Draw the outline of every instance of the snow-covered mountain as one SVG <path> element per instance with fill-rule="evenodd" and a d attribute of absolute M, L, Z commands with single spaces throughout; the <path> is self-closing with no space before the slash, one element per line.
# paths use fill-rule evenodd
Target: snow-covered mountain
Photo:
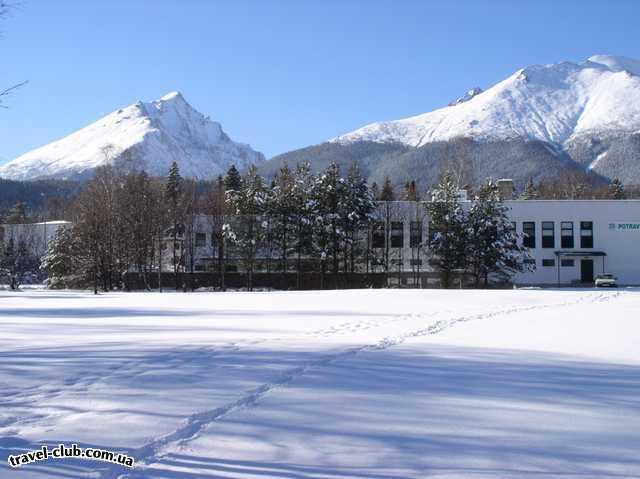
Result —
<path fill-rule="evenodd" d="M 31 151 L 0 167 L 0 177 L 17 180 L 29 180 L 41 178 L 53 178 L 72 179 L 89 177 L 96 167 L 111 162 L 135 169 L 144 170 L 151 175 L 165 175 L 173 161 L 178 162 L 182 176 L 209 178 L 225 172 L 233 163 L 240 169 L 264 161 L 264 156 L 247 145 L 232 141 L 219 124 L 204 116 L 189 105 L 180 93 L 172 92 L 156 101 L 140 102 L 118 110 L 62 139 Z"/>
<path fill-rule="evenodd" d="M 527 67 L 516 72 L 508 78 L 485 91 L 474 89 L 468 93 L 469 99 L 461 98 L 454 105 L 406 119 L 371 124 L 333 140 L 344 143 L 356 141 L 397 142 L 416 147 L 435 141 L 446 141 L 460 136 L 483 140 L 501 140 L 519 138 L 535 139 L 551 143 L 563 144 L 571 139 L 594 131 L 619 130 L 640 132 L 640 61 L 610 56 L 595 56 L 580 64 L 566 62 L 558 64 Z"/>
<path fill-rule="evenodd" d="M 580 63 L 563 62 L 556 64 L 531 66 L 517 71 L 506 79 L 485 90 L 474 88 L 446 107 L 406 119 L 373 123 L 333 139 L 322 145 L 322 149 L 353 158 L 362 157 L 376 180 L 380 179 L 380 169 L 393 177 L 419 177 L 425 168 L 434 167 L 447 155 L 445 145 L 461 148 L 471 157 L 481 176 L 513 176 L 520 180 L 525 175 L 537 177 L 551 174 L 568 167 L 589 171 L 604 177 L 619 177 L 628 182 L 640 183 L 640 61 L 622 57 L 598 55 Z M 380 163 L 380 153 L 371 153 L 371 149 L 383 152 L 384 161 L 392 163 L 393 167 Z M 295 161 L 296 151 L 284 155 Z M 306 148 L 302 156 L 312 156 Z"/>

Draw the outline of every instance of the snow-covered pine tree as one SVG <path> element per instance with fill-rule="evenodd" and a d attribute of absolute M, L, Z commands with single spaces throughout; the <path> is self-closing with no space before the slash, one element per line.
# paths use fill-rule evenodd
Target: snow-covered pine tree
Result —
<path fill-rule="evenodd" d="M 607 195 L 609 199 L 621 200 L 626 198 L 626 194 L 622 183 L 620 179 L 614 178 L 608 187 L 608 195 Z"/>
<path fill-rule="evenodd" d="M 285 164 L 279 170 L 274 179 L 274 184 L 269 193 L 269 200 L 266 215 L 271 219 L 273 232 L 274 241 L 280 256 L 281 270 L 284 274 L 287 270 L 287 264 L 289 255 L 292 251 L 295 244 L 296 228 L 296 217 L 299 199 L 296 196 L 296 179 L 293 171 Z"/>
<path fill-rule="evenodd" d="M 41 262 L 41 270 L 47 274 L 47 281 L 48 287 L 54 289 L 71 287 L 82 284 L 81 272 L 86 269 L 81 264 L 81 248 L 78 237 L 75 234 L 72 227 L 60 227 L 49 243 L 47 250 Z"/>
<path fill-rule="evenodd" d="M 326 260 L 331 256 L 334 279 L 337 286 L 337 277 L 339 266 L 339 253 L 345 231 L 341 228 L 340 219 L 340 203 L 344 194 L 345 180 L 341 177 L 338 165 L 333 161 L 323 172 L 319 173 L 314 182 L 311 196 L 317 205 L 317 215 L 315 220 L 314 237 L 314 250 L 321 263 L 321 277 L 322 287 L 324 287 L 324 276 L 326 272 Z"/>
<path fill-rule="evenodd" d="M 429 249 L 432 256 L 431 262 L 439 273 L 442 288 L 451 288 L 454 274 L 464 269 L 466 264 L 467 243 L 466 236 L 466 218 L 459 201 L 458 192 L 458 186 L 451 175 L 444 173 L 438 185 L 433 189 L 431 201 L 425 205 L 430 217 L 429 234 Z"/>
<path fill-rule="evenodd" d="M 526 185 L 524 190 L 520 196 L 520 199 L 527 200 L 533 200 L 539 198 L 539 193 L 538 189 L 535 184 L 532 177 L 529 177 Z"/>
<path fill-rule="evenodd" d="M 239 191 L 241 187 L 242 182 L 242 178 L 234 164 L 228 170 L 224 179 L 224 184 L 227 191 Z"/>
<path fill-rule="evenodd" d="M 237 216 L 233 225 L 225 225 L 225 237 L 233 242 L 245 266 L 247 273 L 247 287 L 250 292 L 253 288 L 253 276 L 257 255 L 261 248 L 268 225 L 262 216 L 264 214 L 268 199 L 268 195 L 262 178 L 257 172 L 256 166 L 251 166 L 242 180 L 240 190 L 227 190 L 228 201 Z"/>
<path fill-rule="evenodd" d="M 369 189 L 365 179 L 361 174 L 357 163 L 353 163 L 350 168 L 344 184 L 343 196 L 340 202 L 340 214 L 342 227 L 344 234 L 345 247 L 343 249 L 344 271 L 353 273 L 355 269 L 355 263 L 356 257 L 364 251 L 360 246 L 358 234 L 364 229 L 366 230 L 368 226 L 373 220 L 373 213 L 376 207 L 375 201 Z"/>
<path fill-rule="evenodd" d="M 296 255 L 297 285 L 297 289 L 300 289 L 302 285 L 302 274 L 303 270 L 302 261 L 303 255 L 313 254 L 313 238 L 315 222 L 318 215 L 318 205 L 313 196 L 315 179 L 311 173 L 309 163 L 302 163 L 297 165 L 295 172 L 295 177 L 294 188 L 292 192 L 295 206 L 294 211 L 295 231 L 294 248 Z"/>
<path fill-rule="evenodd" d="M 13 289 L 13 277 L 15 265 L 15 261 L 17 253 L 16 246 L 13 238 L 9 238 L 2 246 L 2 256 L 0 256 L 0 276 L 5 277 L 7 281 Z"/>
<path fill-rule="evenodd" d="M 532 266 L 524 260 L 530 258 L 527 249 L 523 246 L 508 217 L 508 209 L 501 200 L 498 186 L 491 180 L 487 180 L 474 198 L 468 213 L 466 223 L 466 257 L 467 269 L 474 279 L 475 287 L 487 287 L 491 279 L 501 282 L 509 281 L 514 273 L 527 270 Z"/>

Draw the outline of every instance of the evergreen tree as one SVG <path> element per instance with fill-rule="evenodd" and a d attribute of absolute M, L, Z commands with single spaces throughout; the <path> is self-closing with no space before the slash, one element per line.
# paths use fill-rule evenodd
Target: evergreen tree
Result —
<path fill-rule="evenodd" d="M 395 201 L 395 195 L 393 187 L 389 177 L 386 177 L 383 184 L 379 199 L 382 201 Z"/>
<path fill-rule="evenodd" d="M 295 205 L 295 227 L 296 233 L 294 247 L 296 255 L 297 269 L 297 288 L 300 289 L 302 284 L 302 258 L 304 254 L 312 254 L 313 250 L 313 237 L 315 221 L 318 214 L 318 205 L 313 196 L 315 179 L 311 173 L 309 162 L 297 165 L 295 172 L 295 182 L 292 194 Z"/>
<path fill-rule="evenodd" d="M 533 200 L 539 198 L 539 193 L 538 189 L 535 184 L 531 176 L 528 180 L 524 190 L 519 199 L 528 200 Z"/>
<path fill-rule="evenodd" d="M 183 181 L 178 168 L 177 162 L 174 161 L 171 166 L 167 178 L 165 192 L 165 197 L 166 197 L 170 207 L 177 208 L 180 198 L 182 191 L 182 185 Z"/>
<path fill-rule="evenodd" d="M 479 190 L 473 201 L 467 217 L 465 238 L 467 243 L 465 250 L 467 269 L 474 279 L 475 287 L 488 287 L 490 275 L 499 281 L 508 281 L 514 273 L 527 269 L 530 265 L 524 261 L 530 257 L 526 249 L 519 243 L 519 239 L 508 217 L 508 209 L 501 200 L 498 186 L 489 179 Z"/>
<path fill-rule="evenodd" d="M 5 222 L 8 224 L 22 224 L 27 223 L 27 215 L 26 206 L 24 202 L 17 202 L 9 211 L 6 216 Z"/>
<path fill-rule="evenodd" d="M 256 166 L 251 166 L 242 181 L 240 190 L 227 190 L 228 201 L 238 217 L 234 225 L 225 224 L 225 237 L 236 245 L 244 262 L 247 273 L 247 288 L 251 291 L 253 287 L 253 276 L 257 254 L 262 244 L 268 224 L 263 220 L 262 216 L 268 203 L 268 195 L 262 178 L 257 172 Z"/>
<path fill-rule="evenodd" d="M 37 258 L 30 254 L 27 245 L 27 240 L 23 238 L 16 242 L 13 238 L 10 238 L 3 251 L 3 255 L 0 259 L 0 273 L 9 277 L 10 288 L 14 290 L 18 289 L 24 278 L 25 274 L 30 273 L 36 273 L 38 268 L 38 263 Z"/>
<path fill-rule="evenodd" d="M 417 190 L 417 186 L 415 180 L 406 183 L 405 186 L 405 198 L 403 198 L 407 201 L 418 201 L 419 199 Z"/>
<path fill-rule="evenodd" d="M 372 182 L 370 189 L 371 194 L 374 199 L 375 200 L 379 200 L 380 196 L 380 189 L 378 184 L 376 183 L 378 182 Z"/>
<path fill-rule="evenodd" d="M 436 187 L 433 191 L 432 201 L 426 205 L 431 221 L 429 229 L 429 245 L 430 251 L 433 256 L 433 263 L 440 276 L 442 288 L 449 288 L 452 284 L 453 276 L 455 272 L 463 270 L 466 264 L 466 218 L 459 202 L 457 184 L 451 175 L 445 173 Z"/>
<path fill-rule="evenodd" d="M 224 179 L 224 184 L 227 191 L 239 191 L 242 185 L 242 178 L 240 174 L 233 164 L 229 169 Z"/>
<path fill-rule="evenodd" d="M 326 262 L 331 255 L 334 284 L 337 286 L 337 276 L 339 268 L 339 257 L 340 247 L 345 231 L 341 228 L 340 215 L 341 200 L 344 194 L 345 182 L 340 176 L 339 166 L 333 161 L 327 168 L 316 177 L 312 191 L 312 197 L 317 206 L 317 215 L 315 220 L 314 239 L 314 250 L 321 263 L 321 281 L 324 287 L 324 276 L 326 272 Z"/>
<path fill-rule="evenodd" d="M 49 243 L 46 253 L 41 262 L 41 268 L 47 275 L 49 288 L 65 288 L 83 285 L 82 272 L 87 270 L 82 263 L 81 247 L 79 240 L 72 227 L 62 227 L 57 230 L 55 235 Z"/>
<path fill-rule="evenodd" d="M 183 231 L 182 223 L 182 216 L 180 208 L 183 190 L 182 180 L 177 163 L 174 161 L 170 168 L 165 187 L 165 199 L 171 224 L 172 250 L 172 258 L 173 266 L 175 287 L 177 291 L 180 287 L 178 274 L 180 266 L 180 256 L 182 252 L 177 238 L 182 235 Z"/>
<path fill-rule="evenodd" d="M 626 198 L 626 194 L 622 182 L 617 178 L 613 179 L 608 188 L 608 195 L 607 195 L 609 199 L 621 200 Z"/>
<path fill-rule="evenodd" d="M 349 170 L 347 177 L 344 184 L 343 197 L 340 203 L 340 213 L 342 229 L 344 233 L 345 246 L 343 250 L 344 264 L 344 271 L 354 272 L 355 268 L 355 261 L 356 257 L 360 252 L 358 249 L 359 239 L 358 234 L 370 224 L 373 220 L 373 213 L 376 207 L 375 201 L 368 187 L 365 179 L 361 174 L 357 163 L 353 163 Z"/>
<path fill-rule="evenodd" d="M 287 271 L 287 264 L 289 253 L 292 252 L 295 242 L 296 229 L 295 218 L 298 212 L 299 200 L 296 196 L 296 179 L 294 174 L 289 167 L 285 164 L 280 169 L 276 175 L 273 185 L 268 196 L 269 200 L 266 212 L 267 216 L 274 220 L 273 225 L 273 231 L 275 242 L 280 253 L 281 267 L 283 273 Z"/>

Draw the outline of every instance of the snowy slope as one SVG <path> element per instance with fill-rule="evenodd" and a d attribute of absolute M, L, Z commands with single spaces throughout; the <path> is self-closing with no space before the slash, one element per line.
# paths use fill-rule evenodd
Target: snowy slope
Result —
<path fill-rule="evenodd" d="M 406 478 L 603 478 L 640 477 L 640 397 L 640 351 L 637 346 L 640 329 L 640 290 L 631 288 L 618 291 L 576 290 L 358 290 L 256 293 L 117 293 L 97 295 L 62 291 L 0 292 L 0 478 L 94 477 L 98 479 L 187 478 L 339 479 Z M 7 456 L 62 442 L 125 452 L 137 460 L 133 471 L 95 461 L 52 460 L 9 470 Z"/>
<path fill-rule="evenodd" d="M 596 184 L 604 184 L 607 179 L 619 178 L 626 184 L 640 184 L 640 61 L 616 56 L 597 55 L 581 63 L 564 62 L 556 64 L 530 66 L 516 72 L 508 78 L 487 89 L 473 88 L 444 108 L 401 120 L 377 122 L 323 143 L 280 154 L 259 167 L 264 174 L 272 177 L 282 165 L 309 161 L 313 170 L 320 170 L 333 161 L 346 170 L 356 160 L 370 182 L 382 183 L 388 176 L 397 186 L 415 179 L 423 188 L 435 184 L 443 168 L 450 168 L 452 159 L 473 173 L 476 183 L 487 177 L 513 178 L 519 189 L 529 180 L 555 179 L 565 173 L 586 174 Z"/>
<path fill-rule="evenodd" d="M 406 119 L 374 123 L 332 140 L 341 143 L 361 141 L 386 142 L 398 142 L 415 147 L 437 141 L 446 141 L 460 136 L 490 141 L 520 138 L 563 144 L 574 137 L 597 131 L 619 131 L 640 132 L 640 61 L 615 56 L 597 55 L 582 63 L 565 62 L 557 64 L 531 66 L 518 71 L 505 80 L 480 93 L 475 89 L 468 93 L 469 100 L 462 99 L 447 107 Z"/>
<path fill-rule="evenodd" d="M 263 161 L 263 154 L 254 151 L 249 145 L 233 142 L 222 129 L 220 124 L 204 116 L 189 105 L 180 93 L 173 92 L 151 103 L 139 102 L 116 111 L 88 126 L 64 138 L 27 153 L 0 167 L 0 177 L 18 180 L 27 180 L 46 177 L 59 178 L 87 177 L 95 167 L 114 160 L 131 168 L 143 169 L 152 175 L 165 175 L 173 161 L 177 161 L 184 176 L 207 178 L 223 173 L 234 163 L 239 169 Z M 106 145 L 112 145 L 111 151 L 105 155 Z"/>

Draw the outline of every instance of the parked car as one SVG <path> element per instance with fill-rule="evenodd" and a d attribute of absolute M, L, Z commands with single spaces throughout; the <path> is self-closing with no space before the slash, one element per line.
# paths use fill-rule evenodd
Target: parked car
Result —
<path fill-rule="evenodd" d="M 595 279 L 595 287 L 617 287 L 617 278 L 612 274 L 598 274 Z"/>

